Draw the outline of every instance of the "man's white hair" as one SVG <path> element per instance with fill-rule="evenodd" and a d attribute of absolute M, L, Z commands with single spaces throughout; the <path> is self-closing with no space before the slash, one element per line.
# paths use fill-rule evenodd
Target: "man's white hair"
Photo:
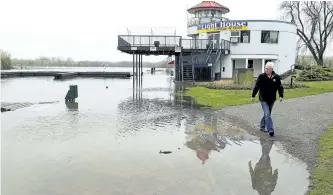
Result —
<path fill-rule="evenodd" d="M 273 70 L 274 68 L 274 63 L 272 62 L 267 62 L 265 66 L 268 67 L 272 68 Z"/>

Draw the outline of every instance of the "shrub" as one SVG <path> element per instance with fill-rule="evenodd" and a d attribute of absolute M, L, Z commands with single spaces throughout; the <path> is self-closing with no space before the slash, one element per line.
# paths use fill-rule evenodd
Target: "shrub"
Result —
<path fill-rule="evenodd" d="M 298 80 L 301 81 L 326 81 L 333 80 L 333 68 L 316 66 L 308 66 L 310 67 L 305 67 L 301 73 L 300 72 Z"/>

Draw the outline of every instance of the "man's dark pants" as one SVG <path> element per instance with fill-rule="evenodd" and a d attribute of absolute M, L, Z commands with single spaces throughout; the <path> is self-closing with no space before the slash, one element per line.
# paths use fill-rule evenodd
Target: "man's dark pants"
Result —
<path fill-rule="evenodd" d="M 264 113 L 264 115 L 261 120 L 260 123 L 260 129 L 263 131 L 265 131 L 265 126 L 267 130 L 269 132 L 274 132 L 273 123 L 271 116 L 272 110 L 274 104 L 274 100 L 273 102 L 267 102 L 261 101 L 261 105 Z"/>

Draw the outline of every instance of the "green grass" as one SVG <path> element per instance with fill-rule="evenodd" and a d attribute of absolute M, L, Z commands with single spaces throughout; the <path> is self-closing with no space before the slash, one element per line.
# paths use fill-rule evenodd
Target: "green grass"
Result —
<path fill-rule="evenodd" d="M 210 89 L 203 87 L 193 87 L 188 89 L 185 93 L 185 95 L 190 96 L 196 99 L 197 103 L 206 106 L 210 106 L 214 108 L 219 108 L 227 106 L 246 104 L 250 103 L 250 100 L 252 92 L 251 90 L 222 90 Z M 333 92 L 333 81 L 323 81 L 319 82 L 302 82 L 310 87 L 308 88 L 286 89 L 285 92 L 285 99 L 300 97 L 319 94 Z M 255 100 L 258 101 L 258 93 Z"/>
<path fill-rule="evenodd" d="M 326 131 L 326 132 L 322 134 L 319 140 L 318 147 L 318 153 L 316 165 L 313 172 L 313 187 L 309 194 L 312 195 L 332 195 L 333 193 L 333 125 L 331 125 Z"/>

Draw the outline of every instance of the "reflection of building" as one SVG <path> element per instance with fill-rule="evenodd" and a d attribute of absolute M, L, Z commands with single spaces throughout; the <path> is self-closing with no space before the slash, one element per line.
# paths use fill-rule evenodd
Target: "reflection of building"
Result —
<path fill-rule="evenodd" d="M 251 161 L 249 161 L 249 169 L 251 177 L 252 182 L 252 186 L 254 190 L 257 190 L 260 195 L 270 195 L 274 190 L 277 183 L 278 174 L 278 170 L 276 169 L 274 170 L 274 174 L 273 172 L 271 164 L 271 160 L 269 156 L 273 143 L 273 140 L 264 140 L 264 138 L 260 138 L 260 143 L 262 147 L 262 155 L 259 161 L 255 166 L 254 171 L 252 167 Z"/>
<path fill-rule="evenodd" d="M 202 114 L 200 117 L 196 117 L 194 120 L 188 119 L 187 122 L 194 125 L 187 125 L 185 133 L 188 135 L 187 138 L 188 141 L 185 143 L 187 147 L 195 151 L 197 156 L 202 162 L 204 164 L 209 159 L 209 155 L 211 151 L 215 151 L 219 152 L 225 148 L 228 145 L 234 144 L 241 145 L 243 140 L 251 141 L 255 137 L 248 134 L 244 131 L 238 129 L 234 127 L 226 121 L 219 120 L 219 115 L 211 111 L 201 112 Z"/>
<path fill-rule="evenodd" d="M 251 80 L 264 71 L 264 64 L 268 61 L 273 61 L 275 64 L 275 71 L 279 74 L 288 71 L 295 62 L 297 34 L 295 25 L 289 22 L 274 20 L 230 20 L 224 17 L 230 10 L 226 7 L 214 1 L 204 1 L 186 11 L 190 16 L 187 22 L 187 34 L 189 38 L 184 38 L 180 36 L 163 34 L 158 35 L 154 34 L 138 35 L 120 35 L 118 38 L 118 49 L 129 54 L 163 55 L 174 56 L 175 62 L 175 78 L 180 81 L 187 80 L 189 81 L 218 80 L 227 78 L 239 81 L 244 77 Z"/>
<path fill-rule="evenodd" d="M 198 131 L 200 132 L 196 132 L 196 135 L 191 135 L 194 137 L 190 139 L 190 140 L 186 142 L 187 147 L 191 149 L 196 151 L 196 154 L 198 158 L 202 161 L 202 164 L 205 164 L 206 160 L 210 159 L 209 158 L 209 155 L 212 150 L 219 152 L 220 152 L 220 150 L 225 148 L 226 144 L 222 139 L 218 138 L 218 136 L 216 132 L 208 132 L 203 129 L 202 129 Z"/>

